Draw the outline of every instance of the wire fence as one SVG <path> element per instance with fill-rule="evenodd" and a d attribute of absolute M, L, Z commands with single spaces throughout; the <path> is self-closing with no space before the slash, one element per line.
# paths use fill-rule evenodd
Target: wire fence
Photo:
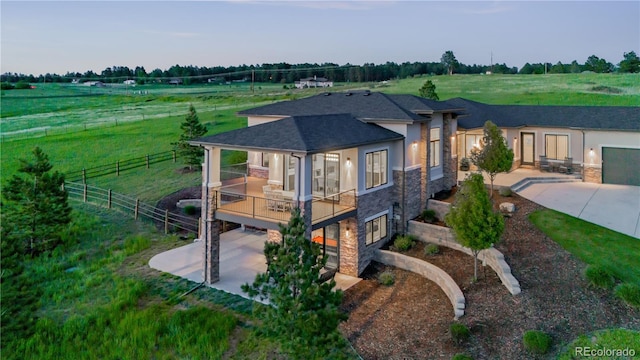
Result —
<path fill-rule="evenodd" d="M 172 213 L 167 209 L 161 209 L 141 201 L 137 198 L 114 192 L 110 189 L 104 189 L 82 183 L 72 182 L 66 181 L 64 187 L 68 193 L 70 198 L 95 205 L 119 211 L 122 213 L 130 215 L 135 219 L 144 219 L 152 221 L 156 225 L 163 226 L 165 234 L 172 232 L 182 231 L 199 235 L 199 228 L 200 220 L 192 217 Z"/>

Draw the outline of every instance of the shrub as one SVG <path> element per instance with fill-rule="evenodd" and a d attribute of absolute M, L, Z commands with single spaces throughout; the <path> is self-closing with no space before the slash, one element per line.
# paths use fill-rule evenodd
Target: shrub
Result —
<path fill-rule="evenodd" d="M 599 288 L 608 289 L 612 289 L 616 283 L 614 278 L 607 269 L 601 266 L 593 265 L 589 265 L 585 271 L 585 276 L 590 283 L 592 285 Z"/>
<path fill-rule="evenodd" d="M 619 297 L 629 305 L 636 308 L 640 308 L 640 286 L 635 284 L 628 283 L 624 283 L 619 285 L 615 288 L 615 295 Z"/>
<path fill-rule="evenodd" d="M 458 353 L 452 357 L 452 360 L 473 360 L 473 359 L 470 355 L 463 353 Z"/>
<path fill-rule="evenodd" d="M 30 89 L 31 87 L 29 83 L 25 81 L 18 81 L 15 85 L 15 89 Z"/>
<path fill-rule="evenodd" d="M 424 250 L 424 254 L 427 255 L 435 255 L 439 253 L 440 251 L 439 246 L 435 244 L 429 244 L 425 246 Z"/>
<path fill-rule="evenodd" d="M 499 189 L 499 193 L 501 196 L 508 197 L 512 196 L 512 191 L 510 187 L 502 187 Z"/>
<path fill-rule="evenodd" d="M 426 222 L 432 223 L 438 220 L 437 219 L 436 213 L 434 210 L 430 209 L 425 209 L 421 214 L 422 219 Z"/>
<path fill-rule="evenodd" d="M 544 354 L 548 352 L 551 346 L 552 341 L 551 337 L 547 334 L 541 331 L 537 330 L 530 330 L 524 333 L 523 339 L 524 345 L 527 350 L 533 353 L 540 354 Z"/>
<path fill-rule="evenodd" d="M 188 215 L 195 215 L 197 211 L 197 209 L 195 206 L 191 205 L 188 205 L 184 207 L 184 213 Z"/>
<path fill-rule="evenodd" d="M 414 240 L 412 236 L 410 235 L 403 235 L 397 237 L 394 242 L 394 247 L 399 251 L 406 251 L 410 249 L 414 244 Z"/>
<path fill-rule="evenodd" d="M 470 332 L 467 326 L 461 323 L 452 323 L 450 326 L 451 337 L 456 344 L 460 344 L 465 341 L 470 337 Z"/>
<path fill-rule="evenodd" d="M 381 285 L 390 286 L 394 284 L 395 280 L 395 276 L 393 272 L 389 270 L 385 270 L 385 271 L 380 274 L 379 273 L 378 280 Z"/>

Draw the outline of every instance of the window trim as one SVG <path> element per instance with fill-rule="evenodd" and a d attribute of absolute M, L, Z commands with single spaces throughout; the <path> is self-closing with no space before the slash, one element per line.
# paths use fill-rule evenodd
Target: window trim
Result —
<path fill-rule="evenodd" d="M 441 146 L 441 127 L 433 127 L 435 128 L 430 128 L 429 149 L 430 154 L 429 158 L 430 166 L 431 168 L 441 166 L 441 158 L 440 154 Z M 438 130 L 438 136 L 436 140 L 431 136 L 434 130 Z M 437 157 L 434 157 L 433 154 L 437 154 Z"/>
<path fill-rule="evenodd" d="M 389 180 L 389 153 L 388 149 L 381 149 L 376 151 L 366 152 L 365 155 L 365 165 L 364 170 L 365 174 L 365 189 L 367 190 L 379 187 L 387 184 Z M 375 164 L 374 160 L 377 154 L 379 165 L 379 170 L 384 169 L 384 180 L 381 175 L 378 185 L 374 181 L 374 174 Z M 370 163 L 371 171 L 368 170 Z M 381 164 L 384 159 L 384 166 Z M 385 155 L 382 156 L 383 151 Z M 377 172 L 380 174 L 380 171 Z"/>
<path fill-rule="evenodd" d="M 389 234 L 389 213 L 390 212 L 386 211 L 365 220 L 365 245 L 367 246 L 375 244 L 388 238 Z M 378 222 L 378 237 L 379 238 L 375 239 L 373 226 L 376 221 Z M 384 228 L 384 235 L 382 235 L 382 231 Z"/>
<path fill-rule="evenodd" d="M 570 150 L 570 138 L 569 134 L 555 133 L 544 133 L 545 144 L 544 142 L 545 150 L 545 156 L 550 160 L 564 160 L 564 158 L 558 158 L 558 137 L 566 137 L 566 157 L 571 157 L 569 150 Z M 554 136 L 555 150 L 555 157 L 550 157 L 548 149 L 549 149 L 549 138 Z"/>

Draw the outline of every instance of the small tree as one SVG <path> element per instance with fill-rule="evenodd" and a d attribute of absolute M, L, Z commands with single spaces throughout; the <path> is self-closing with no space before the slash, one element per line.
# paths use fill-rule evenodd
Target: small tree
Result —
<path fill-rule="evenodd" d="M 204 153 L 203 149 L 191 145 L 187 142 L 189 141 L 202 136 L 207 132 L 206 127 L 202 124 L 200 122 L 195 109 L 192 103 L 189 107 L 189 111 L 180 127 L 183 132 L 180 137 L 178 142 L 172 143 L 176 148 L 179 154 L 185 159 L 185 163 L 189 166 L 189 169 L 193 169 L 194 165 L 197 169 L 201 164 Z"/>
<path fill-rule="evenodd" d="M 514 156 L 513 150 L 509 149 L 507 145 L 506 140 L 502 135 L 501 131 L 492 121 L 487 121 L 484 126 L 483 130 L 484 134 L 481 143 L 481 147 L 472 149 L 470 157 L 472 163 L 480 169 L 488 174 L 490 179 L 490 199 L 493 195 L 493 183 L 498 173 L 510 171 L 512 165 Z"/>
<path fill-rule="evenodd" d="M 336 351 L 335 345 L 340 343 L 341 336 L 337 329 L 338 323 L 347 318 L 339 309 L 343 295 L 341 290 L 332 291 L 336 281 L 323 282 L 320 278 L 320 270 L 326 263 L 326 258 L 321 258 L 319 246 L 305 238 L 305 225 L 299 209 L 295 208 L 287 226 L 281 226 L 282 243 L 265 242 L 264 254 L 267 260 L 267 271 L 257 275 L 252 285 L 244 284 L 241 289 L 253 298 L 267 299 L 272 306 L 255 307 L 256 316 L 263 321 L 259 331 L 281 341 L 282 348 L 296 358 L 326 358 L 334 356 L 318 357 L 324 351 Z"/>
<path fill-rule="evenodd" d="M 456 195 L 452 208 L 445 218 L 446 224 L 451 227 L 457 239 L 462 245 L 471 249 L 474 256 L 474 280 L 477 280 L 477 256 L 480 251 L 488 248 L 499 240 L 504 228 L 504 219 L 500 213 L 493 211 L 492 204 L 485 189 L 482 174 L 474 173 L 465 179 Z"/>
<path fill-rule="evenodd" d="M 68 192 L 63 188 L 64 180 L 64 175 L 57 172 L 49 173 L 52 168 L 47 156 L 38 146 L 32 151 L 35 159 L 32 163 L 21 158 L 19 172 L 25 174 L 25 176 L 14 175 L 8 182 L 3 192 L 4 201 L 2 207 L 3 236 L 7 236 L 9 241 L 17 241 L 19 247 L 28 253 L 36 254 L 42 251 L 53 249 L 59 242 L 61 231 L 71 222 L 71 208 L 68 203 Z"/>
<path fill-rule="evenodd" d="M 419 90 L 419 95 L 422 97 L 429 99 L 435 100 L 439 100 L 439 98 L 436 92 L 436 87 L 434 83 L 430 80 L 427 80 Z"/>

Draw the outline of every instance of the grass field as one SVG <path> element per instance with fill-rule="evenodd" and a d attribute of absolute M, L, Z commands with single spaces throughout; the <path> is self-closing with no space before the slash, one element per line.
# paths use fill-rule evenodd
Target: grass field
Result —
<path fill-rule="evenodd" d="M 237 343 L 231 359 L 266 359 L 268 355 L 277 353 L 277 346 L 268 340 L 252 336 L 250 310 L 253 303 L 212 290 L 197 291 L 179 300 L 178 296 L 194 285 L 184 280 L 151 272 L 147 262 L 153 254 L 182 244 L 174 237 L 161 235 L 147 224 L 133 221 L 115 213 L 74 202 L 76 221 L 70 230 L 68 246 L 25 263 L 27 278 L 35 280 L 32 286 L 42 292 L 36 303 L 38 319 L 33 337 L 13 339 L 8 347 L 3 347 L 3 358 L 77 359 L 84 358 L 219 358 L 232 341 Z M 17 171 L 19 158 L 27 158 L 34 146 L 40 146 L 48 155 L 55 170 L 66 172 L 169 150 L 180 134 L 179 126 L 191 102 L 196 107 L 201 122 L 207 124 L 210 134 L 246 126 L 246 119 L 236 117 L 235 112 L 258 104 L 310 95 L 327 89 L 301 91 L 284 90 L 281 85 L 261 85 L 254 94 L 245 85 L 223 89 L 209 86 L 177 87 L 157 86 L 101 89 L 47 84 L 32 90 L 3 92 L 0 125 L 2 183 Z M 497 104 L 640 105 L 640 75 L 580 74 L 576 75 L 541 75 L 420 77 L 381 84 L 340 84 L 331 91 L 358 88 L 395 93 L 416 94 L 426 79 L 434 81 L 441 99 L 459 97 Z M 89 180 L 90 184 L 139 197 L 151 203 L 176 190 L 201 183 L 200 173 L 181 174 L 178 170 L 185 165 L 165 162 L 125 173 Z M 595 231 L 585 234 L 557 230 L 559 242 L 566 241 L 569 249 L 572 240 L 590 241 L 591 247 L 570 250 L 589 261 L 606 262 L 611 250 L 620 253 L 621 262 L 612 265 L 626 281 L 638 281 L 640 274 L 634 261 L 640 254 L 640 250 L 628 241 Z M 541 221 L 552 223 L 568 221 L 543 213 Z M 588 229 L 583 222 L 570 227 Z M 617 245 L 611 249 L 612 238 Z"/>

